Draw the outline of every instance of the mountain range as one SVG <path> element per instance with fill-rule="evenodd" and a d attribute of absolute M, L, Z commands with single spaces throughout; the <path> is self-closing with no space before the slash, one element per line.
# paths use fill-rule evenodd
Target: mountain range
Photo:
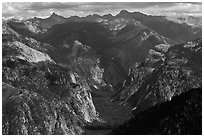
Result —
<path fill-rule="evenodd" d="M 123 10 L 115 16 L 108 14 L 103 16 L 95 14 L 84 17 L 72 16 L 68 18 L 53 13 L 50 17 L 44 19 L 36 17 L 25 20 L 4 20 L 2 24 L 2 59 L 3 103 L 2 128 L 3 134 L 85 134 L 89 131 L 86 127 L 97 129 L 97 126 L 109 131 L 113 129 L 112 134 L 134 133 L 129 131 L 127 127 L 134 127 L 134 125 L 144 123 L 135 121 L 145 121 L 146 118 L 140 117 L 144 114 L 148 117 L 149 115 L 165 111 L 162 107 L 168 106 L 168 102 L 172 103 L 170 110 L 173 114 L 175 103 L 180 98 L 184 101 L 191 102 L 191 97 L 184 97 L 192 95 L 196 100 L 199 106 L 202 100 L 198 99 L 197 94 L 192 93 L 192 90 L 202 88 L 202 25 L 198 25 L 197 19 L 193 17 L 186 19 L 170 20 L 163 16 L 154 16 L 148 15 L 138 12 L 130 12 Z M 181 121 L 175 121 L 172 128 L 169 125 L 171 116 L 165 113 L 165 116 L 155 122 L 160 123 L 159 128 L 163 125 L 167 125 L 165 131 L 146 127 L 145 132 L 133 132 L 136 134 L 191 134 L 196 133 L 201 134 L 200 129 L 187 132 L 180 127 L 182 132 L 174 132 L 173 128 Z M 118 117 L 132 112 L 132 119 L 120 127 L 121 121 L 117 123 L 117 119 L 126 120 L 128 119 Z M 179 118 L 183 115 L 191 113 L 191 108 L 197 104 L 189 105 L 190 109 L 182 114 L 178 112 Z M 189 122 L 200 122 L 200 118 L 195 117 Z M 121 112 L 121 114 L 117 114 L 124 106 L 126 112 Z M 187 104 L 183 103 L 182 109 L 188 108 Z M 109 108 L 105 108 L 102 104 L 107 103 Z M 110 116 L 106 109 L 113 111 Z M 200 108 L 195 110 L 200 112 Z M 124 126 L 124 130 L 119 131 Z M 110 108 L 114 105 L 114 109 Z M 182 20 L 182 23 L 177 21 Z"/>

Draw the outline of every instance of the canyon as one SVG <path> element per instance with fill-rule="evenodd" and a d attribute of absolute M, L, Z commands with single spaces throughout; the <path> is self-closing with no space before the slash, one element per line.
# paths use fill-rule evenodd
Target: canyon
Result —
<path fill-rule="evenodd" d="M 6 135 L 48 135 L 115 134 L 202 134 L 202 100 L 201 96 L 202 86 L 202 26 L 195 27 L 186 23 L 180 23 L 168 19 L 162 16 L 154 16 L 148 15 L 138 12 L 130 12 L 123 10 L 115 16 L 108 14 L 103 16 L 95 14 L 84 17 L 73 16 L 68 18 L 53 13 L 50 17 L 44 19 L 36 17 L 25 20 L 19 20 L 11 19 L 2 21 L 2 132 Z M 154 128 L 153 123 L 157 125 Z"/>

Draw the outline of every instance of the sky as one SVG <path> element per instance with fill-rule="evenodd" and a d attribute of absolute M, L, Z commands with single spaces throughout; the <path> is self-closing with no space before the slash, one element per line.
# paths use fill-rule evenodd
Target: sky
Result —
<path fill-rule="evenodd" d="M 197 2 L 191 3 L 190 2 L 186 3 L 164 2 L 83 2 L 29 2 L 3 2 L 2 5 L 2 16 L 4 19 L 11 18 L 26 19 L 30 18 L 35 17 L 45 18 L 48 17 L 54 12 L 59 15 L 66 17 L 75 16 L 80 16 L 80 17 L 89 15 L 90 14 L 98 14 L 100 15 L 109 14 L 115 15 L 119 13 L 122 9 L 127 10 L 130 12 L 134 12 L 138 11 L 148 15 L 155 15 L 171 17 L 175 17 L 198 16 L 202 16 L 202 3 Z"/>

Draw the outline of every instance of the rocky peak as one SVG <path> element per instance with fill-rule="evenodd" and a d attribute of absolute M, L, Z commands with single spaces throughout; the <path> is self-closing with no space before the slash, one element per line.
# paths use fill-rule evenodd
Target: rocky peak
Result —
<path fill-rule="evenodd" d="M 124 15 L 129 14 L 131 13 L 126 10 L 121 10 L 119 14 Z"/>
<path fill-rule="evenodd" d="M 101 17 L 101 16 L 97 14 L 94 14 L 90 16 L 94 17 L 99 18 Z"/>
<path fill-rule="evenodd" d="M 54 11 L 51 15 L 51 17 L 58 16 L 60 15 L 57 15 Z"/>
<path fill-rule="evenodd" d="M 61 24 L 67 21 L 68 20 L 64 17 L 59 15 L 54 12 L 49 16 L 51 17 L 45 18 L 40 18 L 36 17 L 29 19 L 28 20 L 39 25 L 40 27 L 45 28 L 47 29 L 52 27 L 53 25 L 57 24 Z"/>
<path fill-rule="evenodd" d="M 58 22 L 66 20 L 66 18 L 64 18 L 64 17 L 59 15 L 54 12 L 53 12 L 49 18 L 47 19 L 52 19 L 58 21 Z"/>
<path fill-rule="evenodd" d="M 121 17 L 125 18 L 134 19 L 138 20 L 139 18 L 139 22 L 141 17 L 145 17 L 148 16 L 140 12 L 129 12 L 126 10 L 121 10 L 123 11 L 119 11 L 121 12 L 115 16 L 117 17 Z"/>
<path fill-rule="evenodd" d="M 54 18 L 63 17 L 59 15 L 54 12 L 53 12 L 50 17 L 50 18 Z"/>
<path fill-rule="evenodd" d="M 132 18 L 132 13 L 131 13 L 126 10 L 121 10 L 119 14 L 116 15 L 117 19 L 118 17 L 121 18 Z"/>
<path fill-rule="evenodd" d="M 107 15 L 103 15 L 103 18 L 109 20 L 111 20 L 115 17 L 111 14 L 105 14 Z"/>

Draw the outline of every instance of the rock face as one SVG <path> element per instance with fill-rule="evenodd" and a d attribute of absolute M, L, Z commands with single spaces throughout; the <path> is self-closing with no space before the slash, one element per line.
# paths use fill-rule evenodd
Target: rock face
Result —
<path fill-rule="evenodd" d="M 70 108 L 66 102 L 46 91 L 46 96 L 38 93 L 20 89 L 11 86 L 7 84 L 3 83 L 3 93 L 8 95 L 10 92 L 11 96 L 5 100 L 7 100 L 3 105 L 3 119 L 2 123 L 3 123 L 2 129 L 3 134 L 16 135 L 31 135 L 54 134 L 81 134 L 83 131 L 80 124 L 82 124 L 76 114 L 73 110 L 73 108 Z M 11 93 L 15 91 L 15 93 Z"/>
<path fill-rule="evenodd" d="M 33 36 L 37 36 L 38 34 L 42 34 L 46 32 L 47 30 L 47 29 L 34 22 L 28 20 L 26 21 L 8 21 L 9 26 L 13 29 L 18 30 L 20 31 L 21 29 L 22 34 L 32 35 Z"/>
<path fill-rule="evenodd" d="M 45 53 L 43 53 L 34 49 L 33 49 L 22 43 L 18 41 L 14 41 L 16 42 L 9 42 L 3 45 L 4 46 L 4 50 L 5 49 L 9 48 L 17 51 L 16 52 L 18 55 L 15 57 L 25 60 L 26 60 L 30 62 L 36 62 L 47 61 L 54 62 L 50 57 L 50 56 Z"/>
<path fill-rule="evenodd" d="M 3 85 L 3 111 L 2 115 L 3 119 L 3 134 L 56 134 L 84 134 L 83 126 L 94 121 L 98 121 L 99 119 L 92 99 L 91 92 L 93 88 L 98 89 L 106 85 L 103 79 L 103 69 L 100 68 L 100 62 L 97 56 L 94 56 L 91 52 L 89 47 L 81 44 L 80 49 L 74 50 L 72 51 L 76 52 L 71 60 L 69 65 L 65 65 L 57 63 L 45 52 L 54 49 L 51 45 L 42 43 L 29 37 L 25 37 L 15 31 L 4 23 L 3 44 L 3 67 L 2 71 Z M 43 47 L 43 45 L 48 45 L 47 47 Z"/>
<path fill-rule="evenodd" d="M 137 111 L 145 109 L 167 100 L 171 100 L 172 97 L 190 89 L 202 87 L 201 76 L 202 72 L 201 68 L 202 62 L 202 44 L 201 39 L 197 39 L 197 40 L 183 44 L 179 45 L 172 46 L 166 53 L 159 51 L 151 50 L 145 62 L 141 63 L 142 64 L 137 64 L 131 68 L 129 74 L 129 78 L 125 81 L 124 85 L 118 93 L 114 96 L 114 100 L 119 100 L 132 106 L 133 110 L 137 110 Z"/>
<path fill-rule="evenodd" d="M 79 66 L 74 66 L 69 69 L 67 68 L 63 68 L 57 64 L 49 63 L 47 64 L 42 62 L 36 64 L 30 63 L 24 60 L 12 58 L 4 58 L 3 65 L 3 81 L 10 85 L 5 87 L 16 86 L 11 88 L 4 88 L 5 96 L 5 102 L 3 106 L 4 134 L 56 134 L 77 134 L 81 134 L 83 131 L 81 126 L 87 123 L 90 123 L 94 120 L 98 120 L 96 110 L 92 100 L 90 84 L 87 77 L 78 72 L 82 71 L 77 67 Z M 20 124 L 19 120 L 21 119 L 25 119 L 27 120 L 21 123 Z M 12 122 L 16 116 L 18 118 L 15 123 Z M 43 119 L 42 115 L 48 115 L 46 119 Z M 16 89 L 16 93 L 14 94 L 12 89 Z M 35 127 L 28 129 L 32 124 Z M 22 109 L 20 104 L 25 104 Z M 17 94 L 17 91 L 22 92 L 21 94 Z M 19 111 L 22 112 L 22 115 L 19 114 Z M 81 125 L 76 125 L 77 123 L 81 123 Z M 40 104 L 39 108 L 35 108 Z M 6 107 L 6 106 L 10 104 L 10 107 Z M 42 109 L 45 114 L 42 114 Z M 35 119 L 33 124 L 32 119 Z M 49 123 L 48 121 L 53 122 L 55 123 Z M 37 122 L 37 121 L 41 121 L 42 123 Z M 41 130 L 37 128 L 42 128 Z M 15 111 L 12 109 L 16 109 Z"/>
<path fill-rule="evenodd" d="M 22 33 L 17 33 L 19 32 L 18 29 L 16 29 L 12 28 L 9 22 L 11 21 L 5 21 L 4 23 L 3 21 L 2 28 L 2 37 L 3 51 L 4 49 L 3 56 L 4 54 L 8 55 L 12 54 L 8 52 L 14 51 L 10 48 L 5 48 L 7 47 L 3 45 L 9 45 L 6 43 L 10 42 L 10 43 L 18 41 L 16 42 L 18 42 L 22 43 L 31 48 L 41 52 L 46 53 L 49 51 L 47 50 L 52 50 L 52 46 L 46 43 L 42 43 L 33 38 L 29 37 L 29 34 L 28 36 L 24 35 L 20 34 Z"/>
<path fill-rule="evenodd" d="M 172 100 L 176 96 L 181 94 L 189 89 L 201 87 L 202 63 L 202 44 L 201 39 L 178 45 L 173 44 L 193 39 L 198 36 L 190 26 L 171 22 L 163 17 L 149 16 L 137 12 L 131 13 L 123 10 L 116 16 L 108 15 L 100 16 L 95 14 L 84 17 L 75 17 L 65 18 L 54 13 L 50 17 L 45 19 L 35 18 L 24 21 L 11 20 L 3 22 L 2 47 L 3 54 L 2 59 L 3 99 L 3 134 L 84 134 L 83 127 L 92 123 L 97 123 L 102 121 L 99 117 L 92 99 L 92 95 L 99 98 L 101 89 L 105 90 L 109 93 L 99 99 L 106 101 L 104 104 L 111 104 L 109 91 L 113 92 L 117 90 L 118 92 L 112 96 L 114 101 L 118 101 L 123 104 L 129 104 L 135 113 L 140 112 L 161 103 Z M 117 109 L 113 109 L 113 114 L 117 113 Z M 95 100 L 99 102 L 98 106 L 101 106 L 100 101 Z"/>
<path fill-rule="evenodd" d="M 98 60 L 99 59 L 96 59 L 92 58 L 92 59 L 84 57 L 77 57 L 79 58 L 75 58 L 74 61 L 71 66 L 73 71 L 74 69 L 75 71 L 75 73 L 84 77 L 88 83 L 90 87 L 93 87 L 97 89 L 102 88 L 100 87 L 106 86 L 105 81 L 104 83 L 103 76 L 104 70 L 100 68 L 100 66 Z"/>
<path fill-rule="evenodd" d="M 31 38 L 21 36 L 21 35 L 16 32 L 5 22 L 3 25 L 3 48 L 2 46 L 3 52 L 3 56 L 8 56 L 6 57 L 13 56 L 14 56 L 21 59 L 26 60 L 29 62 L 36 62 L 47 61 L 54 62 L 48 54 L 42 52 L 47 50 L 39 46 L 43 45 L 39 42 Z M 38 51 L 39 50 L 41 51 Z"/>
<path fill-rule="evenodd" d="M 202 133 L 202 89 L 193 89 L 189 91 L 187 91 L 178 96 L 173 97 L 172 101 L 168 101 L 159 105 L 157 105 L 139 113 L 135 114 L 134 118 L 133 118 L 127 122 L 117 128 L 114 129 L 111 134 L 124 135 L 194 135 L 201 135 Z"/>

